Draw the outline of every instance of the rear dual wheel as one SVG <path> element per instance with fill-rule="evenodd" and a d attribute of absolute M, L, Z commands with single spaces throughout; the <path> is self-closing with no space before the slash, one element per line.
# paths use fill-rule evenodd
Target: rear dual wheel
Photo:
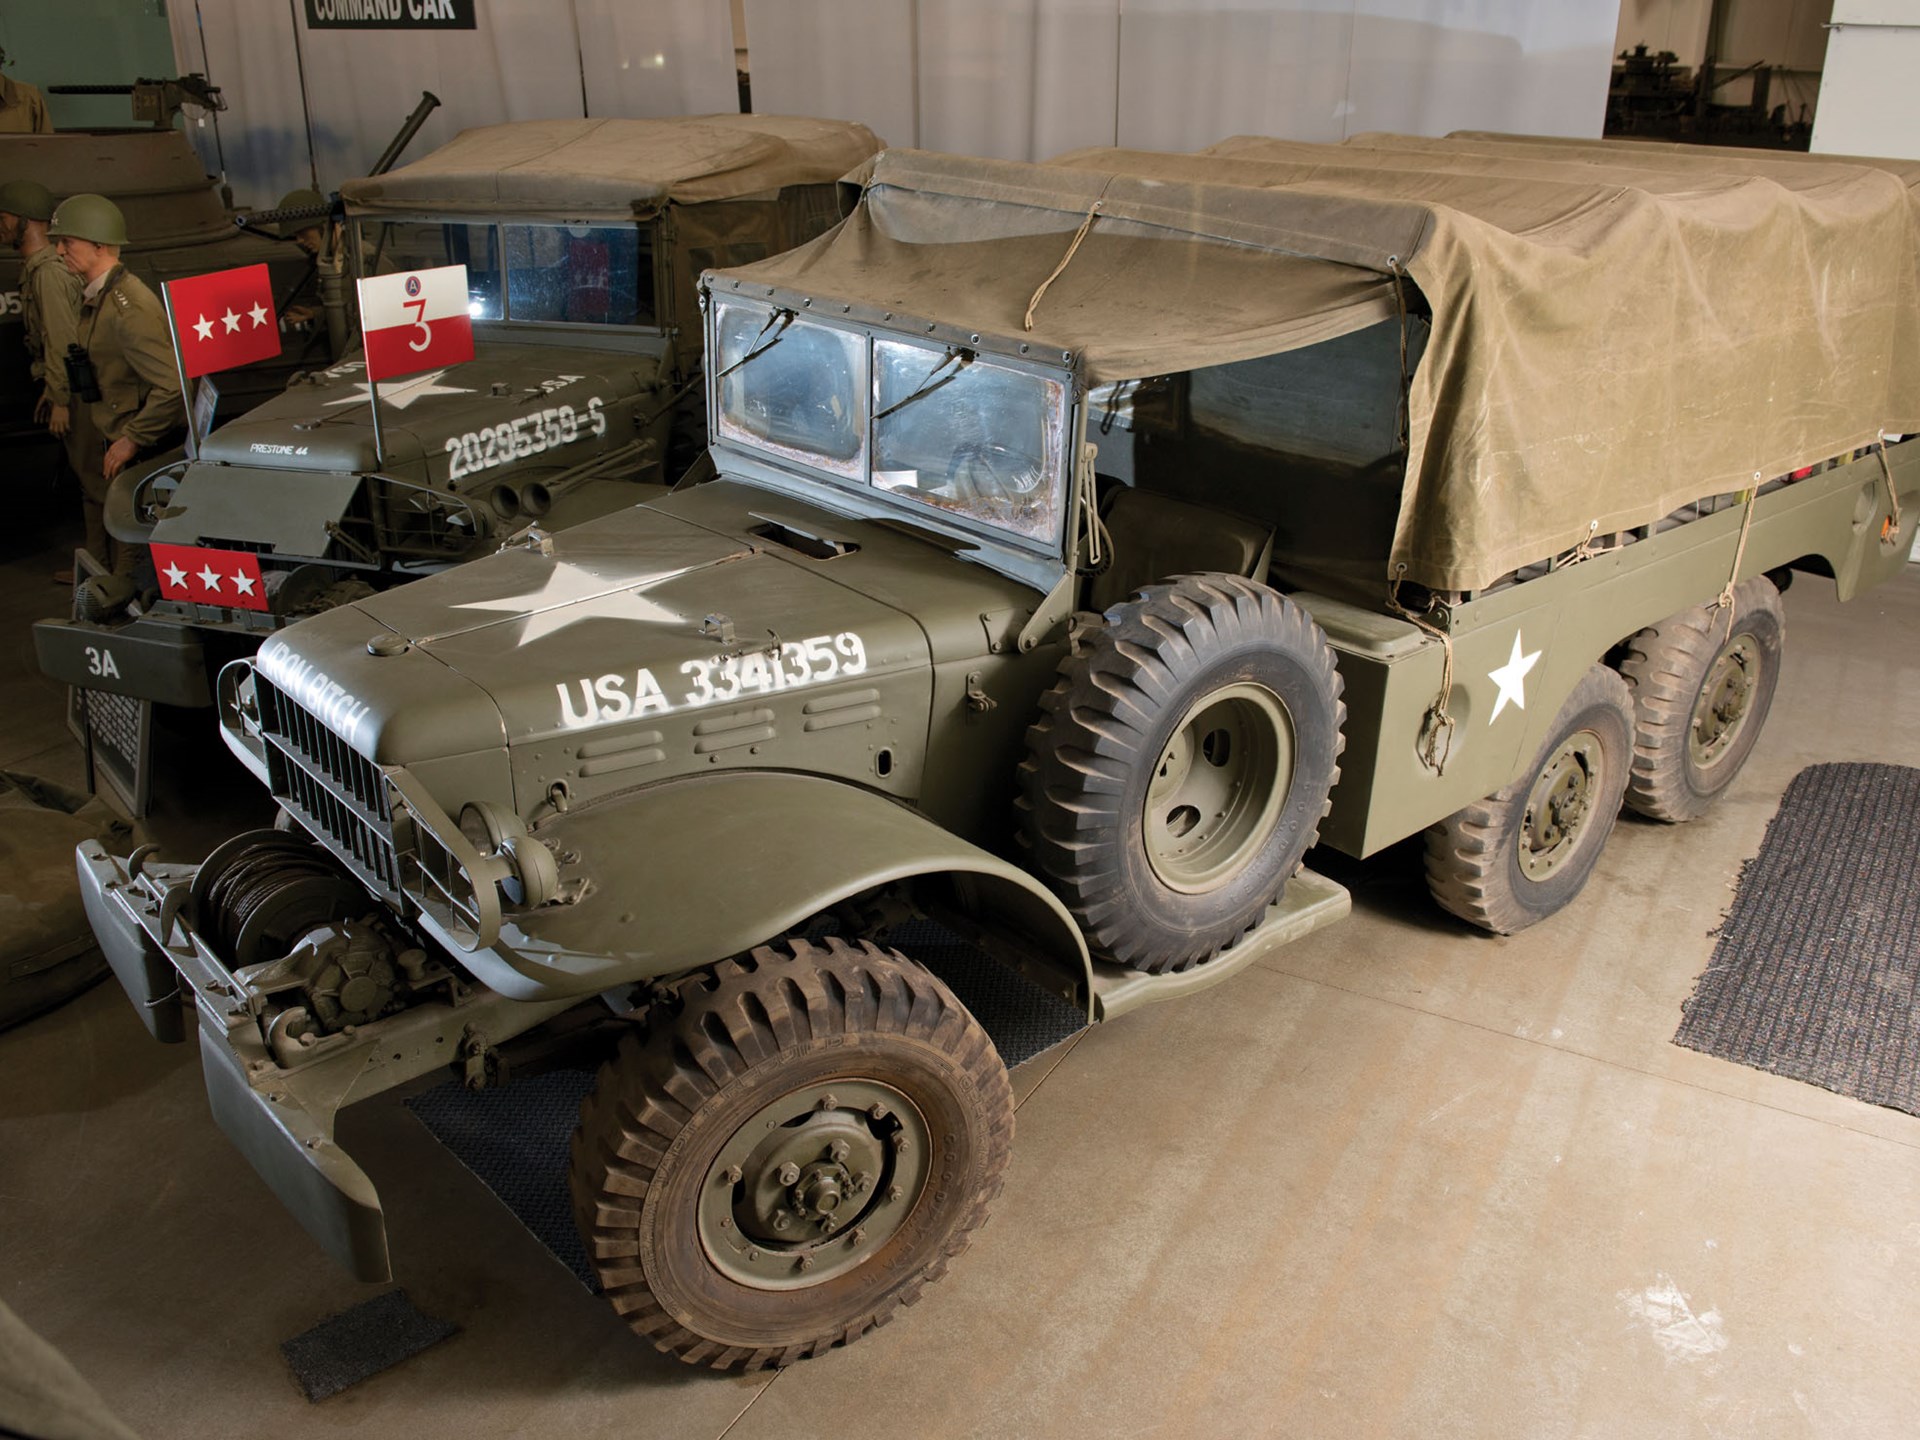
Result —
<path fill-rule="evenodd" d="M 1633 751 L 1634 711 L 1630 690 L 1617 673 L 1597 664 L 1582 678 L 1556 718 L 1551 734 L 1523 776 L 1484 800 L 1468 806 L 1426 831 L 1426 874 L 1431 895 L 1442 908 L 1481 928 L 1506 935 L 1527 927 L 1560 910 L 1583 889 L 1614 826 L 1627 785 Z"/>
<path fill-rule="evenodd" d="M 583 1105 L 570 1171 L 576 1218 L 604 1292 L 632 1327 L 669 1355 L 720 1369 L 775 1368 L 850 1342 L 913 1302 L 966 1246 L 1001 1185 L 1010 1152 L 1014 1106 L 1005 1070 L 989 1037 L 942 982 L 896 952 L 834 940 L 765 946 L 680 985 L 680 1012 L 624 1042 Z"/>
<path fill-rule="evenodd" d="M 1634 755 L 1626 803 L 1638 813 L 1676 823 L 1698 817 L 1731 784 L 1748 759 L 1762 729 L 1777 686 L 1783 644 L 1784 614 L 1778 589 L 1764 576 L 1755 576 L 1735 588 L 1731 610 L 1711 606 L 1691 607 L 1631 637 L 1619 670 L 1632 692 L 1636 716 Z"/>

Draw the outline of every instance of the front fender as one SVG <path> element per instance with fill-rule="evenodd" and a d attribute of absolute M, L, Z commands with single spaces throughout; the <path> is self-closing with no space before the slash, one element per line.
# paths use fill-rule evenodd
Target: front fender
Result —
<path fill-rule="evenodd" d="M 920 877 L 945 877 L 962 911 L 1019 933 L 1028 948 L 1088 994 L 1093 976 L 1085 941 L 1063 904 L 1031 876 L 893 801 L 839 781 L 788 773 L 742 771 L 675 781 L 544 820 L 533 833 L 561 853 L 563 877 L 585 876 L 589 887 L 581 900 L 505 916 L 497 943 L 460 959 L 484 984 L 516 998 L 531 1000 L 590 993 L 711 964 L 787 932 L 823 910 L 877 886 Z"/>

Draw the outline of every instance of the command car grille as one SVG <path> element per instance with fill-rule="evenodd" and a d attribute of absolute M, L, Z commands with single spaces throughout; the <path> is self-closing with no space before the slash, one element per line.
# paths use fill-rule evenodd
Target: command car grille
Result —
<path fill-rule="evenodd" d="M 393 815 L 389 789 L 379 768 L 255 670 L 254 681 L 260 723 L 265 740 L 270 787 L 274 796 L 362 877 L 391 898 L 400 894 L 401 868 L 393 837 Z"/>

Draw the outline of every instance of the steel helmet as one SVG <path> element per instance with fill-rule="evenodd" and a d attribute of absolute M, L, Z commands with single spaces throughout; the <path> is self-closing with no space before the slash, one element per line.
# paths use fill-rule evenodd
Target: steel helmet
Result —
<path fill-rule="evenodd" d="M 312 189 L 297 189 L 284 195 L 274 208 L 278 210 L 318 210 L 326 205 L 326 198 L 319 192 Z M 290 239 L 305 229 L 322 228 L 326 217 L 321 214 L 304 219 L 291 219 L 278 221 L 275 228 L 282 239 Z"/>
<path fill-rule="evenodd" d="M 43 221 L 51 219 L 54 209 L 54 200 L 50 190 L 36 181 L 23 179 L 8 182 L 0 187 L 0 211 L 16 215 L 25 219 Z"/>
<path fill-rule="evenodd" d="M 124 218 L 118 206 L 104 196 L 93 194 L 80 194 L 69 197 L 54 210 L 48 232 L 51 238 L 71 237 L 87 240 L 100 245 L 123 246 L 128 243 Z"/>

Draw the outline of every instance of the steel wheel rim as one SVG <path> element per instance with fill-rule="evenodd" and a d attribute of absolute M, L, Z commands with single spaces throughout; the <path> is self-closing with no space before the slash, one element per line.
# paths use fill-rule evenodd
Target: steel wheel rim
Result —
<path fill-rule="evenodd" d="M 1530 788 L 1519 837 L 1518 854 L 1521 871 L 1530 881 L 1543 881 L 1557 872 L 1578 848 L 1593 815 L 1593 798 L 1599 788 L 1604 753 L 1600 736 L 1591 730 L 1581 730 L 1561 743 L 1539 772 Z"/>
<path fill-rule="evenodd" d="M 932 1134 L 922 1113 L 903 1092 L 890 1085 L 866 1079 L 837 1078 L 800 1087 L 763 1106 L 733 1132 L 706 1169 L 697 1205 L 697 1227 L 703 1251 L 718 1270 L 740 1284 L 762 1290 L 797 1290 L 823 1283 L 858 1267 L 891 1241 L 921 1200 L 931 1166 Z"/>
<path fill-rule="evenodd" d="M 1734 747 L 1750 718 L 1754 693 L 1757 688 L 1760 662 L 1759 648 L 1752 635 L 1743 634 L 1732 639 L 1715 658 L 1702 685 L 1690 719 L 1688 742 L 1690 759 L 1698 770 L 1708 770 L 1724 759 Z"/>
<path fill-rule="evenodd" d="M 1279 697 L 1262 686 L 1243 682 L 1210 692 L 1191 706 L 1162 747 L 1144 802 L 1143 821 L 1148 862 L 1160 882 L 1181 893 L 1200 893 L 1232 880 L 1262 848 L 1273 832 L 1291 784 L 1295 747 L 1291 718 Z"/>

